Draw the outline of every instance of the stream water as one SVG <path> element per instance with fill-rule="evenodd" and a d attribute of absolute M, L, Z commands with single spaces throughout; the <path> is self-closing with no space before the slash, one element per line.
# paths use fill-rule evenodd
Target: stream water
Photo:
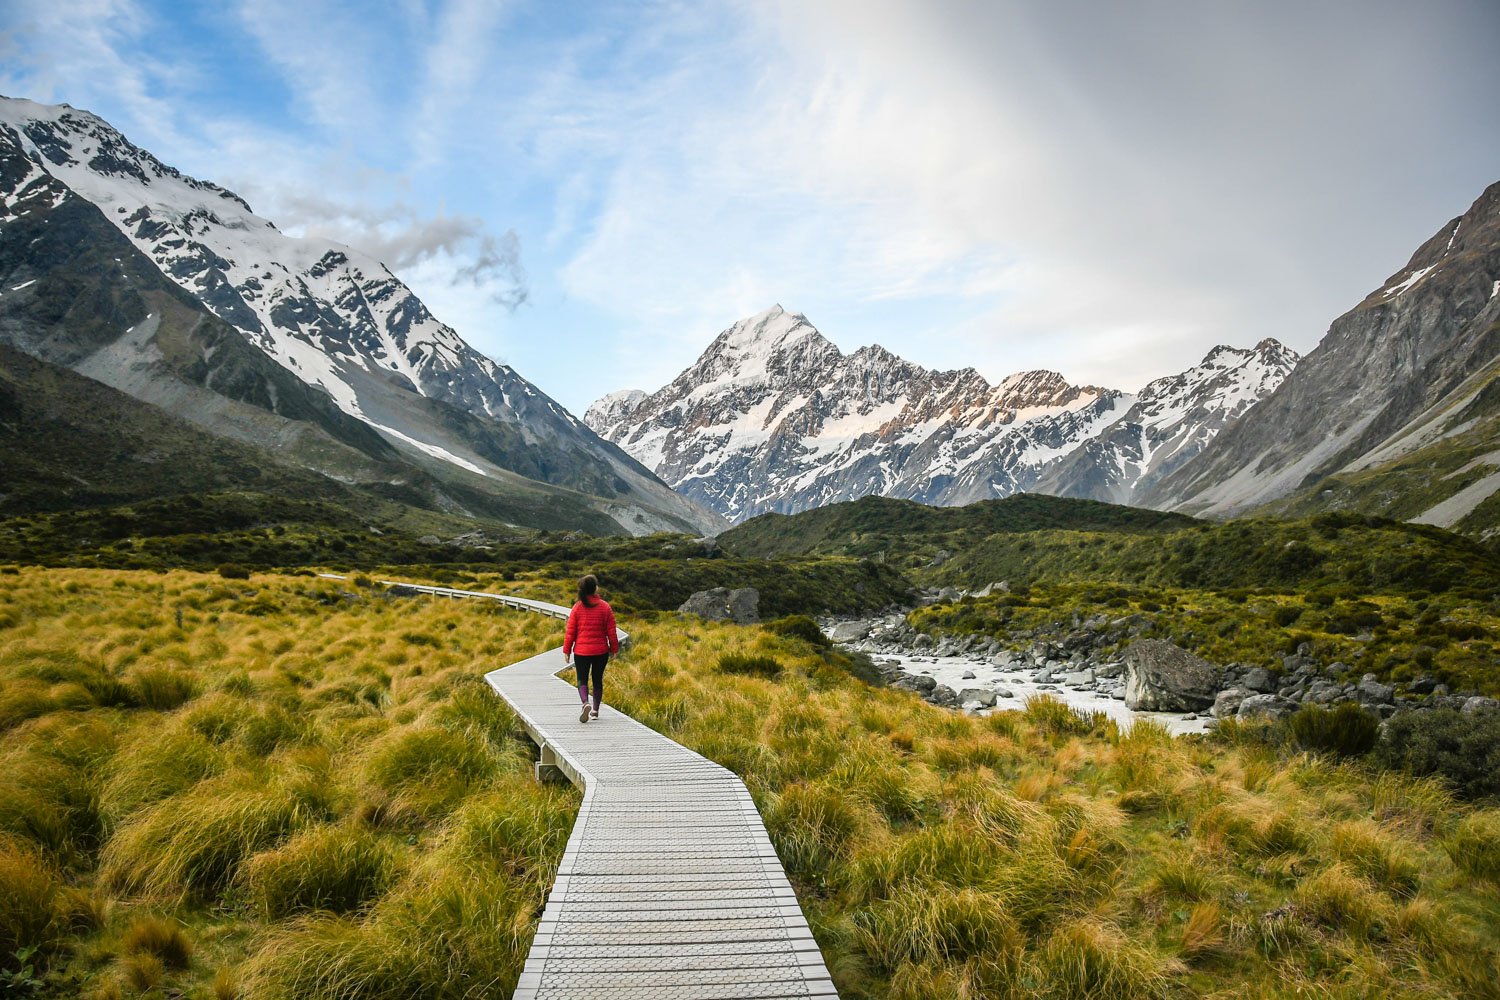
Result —
<path fill-rule="evenodd" d="M 1151 719 L 1162 725 L 1175 735 L 1205 731 L 1209 718 L 1206 713 L 1190 720 L 1180 713 L 1132 711 L 1122 701 L 1103 695 L 1096 691 L 1068 686 L 1062 683 L 1040 684 L 1033 679 L 1036 669 L 1028 666 L 997 667 L 984 660 L 961 656 L 924 656 L 876 654 L 877 659 L 897 660 L 903 672 L 913 676 L 930 675 L 939 683 L 960 692 L 967 688 L 986 688 L 998 691 L 995 709 L 978 709 L 979 713 L 1023 708 L 1027 699 L 1039 694 L 1048 694 L 1077 710 L 1088 712 L 1103 712 L 1124 726 L 1138 719 Z M 973 673 L 975 677 L 964 679 L 964 673 Z"/>

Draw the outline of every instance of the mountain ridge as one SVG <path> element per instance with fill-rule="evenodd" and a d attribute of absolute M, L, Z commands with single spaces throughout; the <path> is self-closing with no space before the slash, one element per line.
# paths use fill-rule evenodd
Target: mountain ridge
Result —
<path fill-rule="evenodd" d="M 1296 355 L 1269 337 L 1250 352 L 1218 347 L 1196 368 L 1152 383 L 1140 397 L 1096 385 L 1073 386 L 1059 373 L 1045 369 L 1013 373 L 993 386 L 972 367 L 947 372 L 926 369 L 871 343 L 845 355 L 802 316 L 777 305 L 722 330 L 694 363 L 656 393 L 627 390 L 602 396 L 585 414 L 585 421 L 677 488 L 737 522 L 765 512 L 790 513 L 871 494 L 952 506 L 1032 490 L 1120 502 L 1129 501 L 1140 484 L 1173 467 L 1278 382 L 1296 361 Z M 1176 387 L 1177 416 L 1155 414 L 1156 423 L 1173 425 L 1154 437 L 1138 427 L 1133 445 L 1121 438 L 1076 459 L 1072 479 L 1058 479 L 1068 458 L 1136 413 L 1145 427 L 1148 403 L 1170 401 Z M 1137 471 L 1126 470 L 1128 446 L 1140 453 L 1147 437 L 1151 446 Z M 1203 385 L 1216 380 L 1221 402 L 1205 399 Z"/>
<path fill-rule="evenodd" d="M 1465 213 L 1445 223 L 1412 254 L 1407 264 L 1332 323 L 1326 336 L 1274 393 L 1197 457 L 1157 485 L 1146 498 L 1150 504 L 1221 517 L 1259 508 L 1295 512 L 1350 508 L 1490 535 L 1500 526 L 1500 308 L 1500 183 L 1490 185 Z"/>
<path fill-rule="evenodd" d="M 304 399 L 297 433 L 274 421 L 274 436 L 320 471 L 348 478 L 389 478 L 392 459 L 468 484 L 478 476 L 503 494 L 520 478 L 592 495 L 622 530 L 717 530 L 718 518 L 675 493 L 622 451 L 598 436 L 514 371 L 475 352 L 378 261 L 330 241 L 287 237 L 230 191 L 171 169 L 94 115 L 71 108 L 0 98 L 0 228 L 7 289 L 0 297 L 0 338 L 70 367 L 86 363 L 82 348 L 98 356 L 90 372 L 221 434 L 264 434 L 262 411 L 274 414 L 290 394 Z M 242 344 L 241 360 L 257 355 L 273 362 L 280 375 L 261 364 L 242 365 L 235 405 L 221 404 L 211 368 L 218 348 L 203 337 Z M 59 211 L 84 246 L 112 246 L 86 263 L 45 237 Z M 212 317 L 178 315 L 186 330 L 167 323 L 173 351 L 139 324 L 196 306 Z M 39 238 L 56 252 L 44 261 L 26 250 Z M 142 282 L 156 286 L 150 304 L 133 290 Z M 33 301 L 39 296 L 57 299 L 55 315 Z M 86 301 L 69 295 L 84 286 L 92 289 Z"/>

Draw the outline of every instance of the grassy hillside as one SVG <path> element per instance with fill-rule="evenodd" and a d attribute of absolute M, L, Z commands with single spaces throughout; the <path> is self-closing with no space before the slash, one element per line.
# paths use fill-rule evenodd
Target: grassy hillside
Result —
<path fill-rule="evenodd" d="M 1394 518 L 1415 518 L 1428 513 L 1461 534 L 1484 540 L 1500 540 L 1500 492 L 1487 483 L 1500 466 L 1500 360 L 1477 374 L 1424 422 L 1425 433 L 1412 433 L 1398 457 L 1372 463 L 1367 469 L 1330 475 L 1288 499 L 1267 505 L 1264 512 L 1281 516 L 1302 516 L 1328 510 L 1357 510 Z M 1479 494 L 1471 503 L 1460 503 L 1445 516 L 1440 505 L 1470 488 Z M 1500 323 L 1495 324 L 1489 336 L 1500 344 Z"/>
<path fill-rule="evenodd" d="M 348 492 L 329 478 L 283 465 L 268 452 L 209 435 L 162 411 L 77 374 L 0 344 L 0 463 L 7 469 L 0 513 L 11 514 L 103 506 L 154 496 L 247 487 L 311 499 L 334 499 Z"/>
<path fill-rule="evenodd" d="M 1085 582 L 1210 589 L 1345 587 L 1364 593 L 1403 593 L 1466 590 L 1488 593 L 1500 588 L 1500 557 L 1488 546 L 1441 529 L 1336 512 L 1292 521 L 1262 518 L 1209 522 L 1134 508 L 1053 497 L 1024 495 L 960 508 L 932 508 L 913 503 L 870 498 L 791 516 L 765 515 L 725 533 L 720 539 L 726 550 L 743 556 L 814 552 L 878 558 L 924 584 L 976 589 L 996 580 L 1016 584 Z"/>
<path fill-rule="evenodd" d="M 1449 685 L 1452 690 L 1500 695 L 1500 672 L 1495 661 L 1500 644 L 1500 604 L 1491 593 L 1455 592 L 1426 595 L 1370 594 L 1343 587 L 1294 592 L 1197 589 L 1097 583 L 1058 583 L 1016 587 L 1011 592 L 918 608 L 908 618 L 915 627 L 935 633 L 993 636 L 1019 648 L 1035 638 L 1064 641 L 1087 619 L 1109 623 L 1104 652 L 1122 650 L 1138 628 L 1140 635 L 1169 640 L 1217 664 L 1242 663 L 1282 671 L 1283 657 L 1306 645 L 1312 658 L 1322 664 L 1343 664 L 1342 680 L 1358 681 L 1366 672 L 1401 686 L 1423 677 Z"/>
<path fill-rule="evenodd" d="M 935 507 L 911 501 L 869 496 L 792 515 L 770 513 L 750 520 L 720 535 L 720 543 L 735 554 L 760 557 L 831 554 L 875 558 L 905 566 L 918 566 L 941 550 L 960 551 L 993 534 L 1059 529 L 1150 534 L 1194 524 L 1194 520 L 1180 515 L 1076 499 L 1023 494 L 997 500 L 983 501 L 960 507 Z"/>
<path fill-rule="evenodd" d="M 619 534 L 621 527 L 596 509 L 596 499 L 515 477 L 502 481 L 457 474 L 442 482 L 403 461 L 383 442 L 370 450 L 392 457 L 384 466 L 371 461 L 356 470 L 363 485 L 352 485 L 291 464 L 273 451 L 207 432 L 182 419 L 93 380 L 0 344 L 0 463 L 9 473 L 0 494 L 0 517 L 120 507 L 106 517 L 129 516 L 131 505 L 159 499 L 236 492 L 285 497 L 294 512 L 304 500 L 345 507 L 344 519 L 381 524 L 429 520 L 440 523 L 466 516 L 473 530 L 509 523 L 545 529 L 582 530 L 597 534 Z M 145 524 L 139 533 L 161 535 Z M 267 424 L 266 435 L 281 433 Z"/>
<path fill-rule="evenodd" d="M 386 597 L 357 586 L 281 576 L 232 581 L 190 574 L 31 569 L 0 574 L 0 932 L 4 975 L 17 976 L 16 951 L 34 946 L 35 995 L 102 997 L 383 998 L 504 996 L 515 977 L 579 799 L 573 790 L 532 784 L 508 714 L 477 679 L 484 670 L 557 641 L 557 623 L 477 604 Z M 638 718 L 744 775 L 845 998 L 1496 997 L 1500 992 L 1500 811 L 1460 806 L 1435 783 L 1247 741 L 1174 740 L 1148 724 L 1128 732 L 1045 701 L 984 719 L 939 710 L 904 692 L 865 687 L 833 653 L 769 630 L 662 619 L 625 621 L 637 645 L 610 670 L 612 700 Z M 564 581 L 517 580 L 520 592 L 557 598 Z M 735 673 L 736 657 L 759 657 L 764 677 Z"/>
<path fill-rule="evenodd" d="M 474 587 L 536 577 L 565 580 L 594 572 L 624 610 L 674 610 L 696 591 L 720 586 L 758 588 L 762 615 L 773 616 L 802 611 L 858 614 L 912 601 L 909 582 L 892 568 L 845 557 L 764 560 L 732 558 L 685 535 L 591 537 L 580 533 L 535 532 L 393 504 L 372 504 L 357 513 L 349 505 L 325 500 L 292 500 L 256 493 L 219 493 L 154 499 L 112 508 L 39 514 L 0 521 L 0 563 L 103 568 L 237 572 L 301 568 L 350 568 L 381 572 L 417 572 L 444 583 Z"/>

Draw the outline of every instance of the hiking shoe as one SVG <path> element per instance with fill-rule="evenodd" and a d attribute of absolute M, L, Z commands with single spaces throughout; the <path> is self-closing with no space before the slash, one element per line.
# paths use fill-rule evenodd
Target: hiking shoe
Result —
<path fill-rule="evenodd" d="M 596 708 L 591 710 L 590 715 L 590 719 L 599 719 L 599 710 Z"/>
<path fill-rule="evenodd" d="M 590 715 L 590 706 L 584 705 L 581 710 L 579 720 L 582 723 L 589 721 Z"/>

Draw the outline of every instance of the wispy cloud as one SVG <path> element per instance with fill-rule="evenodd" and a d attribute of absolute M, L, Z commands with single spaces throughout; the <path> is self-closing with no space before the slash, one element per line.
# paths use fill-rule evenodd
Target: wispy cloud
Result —
<path fill-rule="evenodd" d="M 387 78 L 386 57 L 391 55 L 380 18 L 372 18 L 366 5 L 345 3 L 338 0 L 238 0 L 232 8 L 240 26 L 287 82 L 294 106 L 329 139 L 366 135 L 388 119 L 389 107 L 382 101 L 381 86 Z"/>
<path fill-rule="evenodd" d="M 170 143 L 180 137 L 176 127 L 177 110 L 162 95 L 193 70 L 189 66 L 158 58 L 145 43 L 151 33 L 153 19 L 147 10 L 133 0 L 80 0 L 62 5 L 52 0 L 9 0 L 0 14 L 0 31 L 7 40 L 5 58 L 0 64 L 0 92 L 49 103 L 68 102 L 84 108 L 97 105 L 106 94 L 111 103 L 126 108 L 137 125 L 150 133 L 147 139 Z"/>

